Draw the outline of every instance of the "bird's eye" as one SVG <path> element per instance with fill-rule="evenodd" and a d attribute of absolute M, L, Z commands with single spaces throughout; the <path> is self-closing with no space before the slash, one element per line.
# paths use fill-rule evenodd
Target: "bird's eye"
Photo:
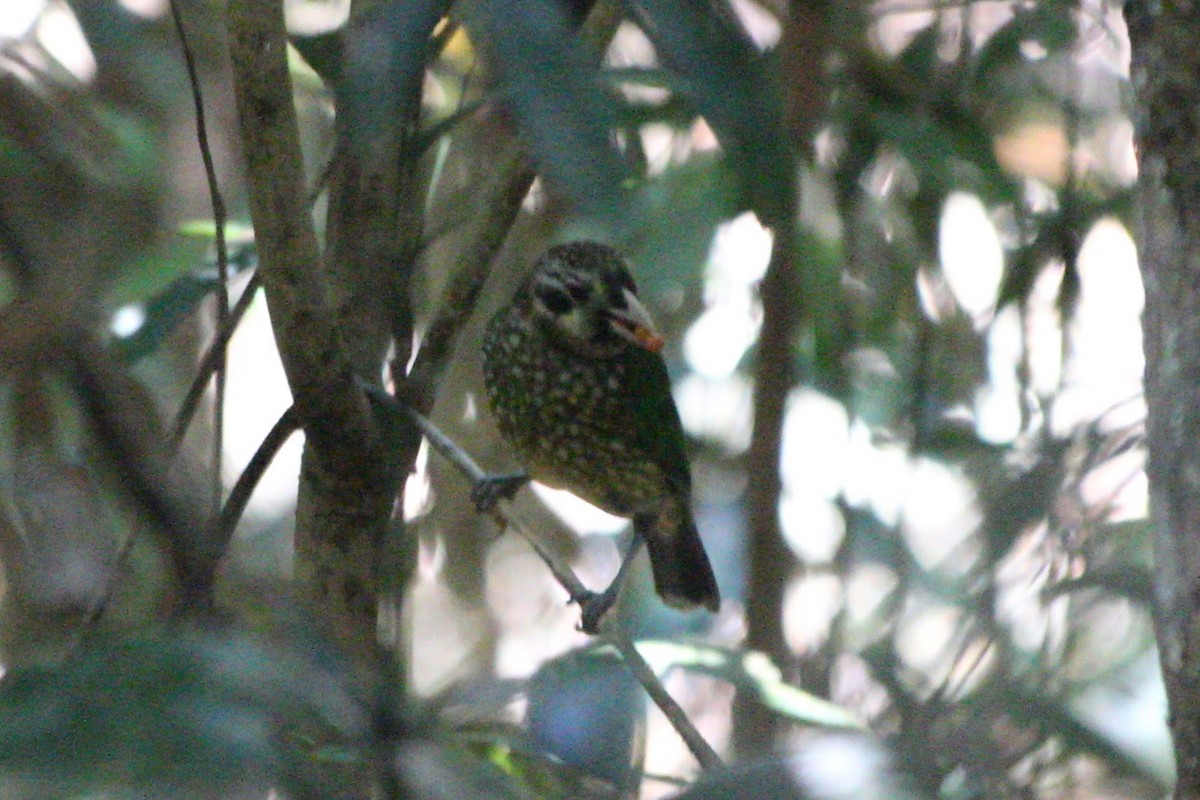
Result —
<path fill-rule="evenodd" d="M 608 286 L 607 295 L 608 304 L 613 308 L 620 310 L 626 309 L 627 305 L 625 297 L 625 287 L 615 284 Z"/>
<path fill-rule="evenodd" d="M 571 298 L 578 303 L 586 303 L 591 295 L 591 286 L 585 283 L 573 283 L 567 286 L 567 290 Z"/>
<path fill-rule="evenodd" d="M 637 294 L 637 288 L 631 273 L 626 269 L 622 268 L 618 272 L 617 280 L 621 287 L 628 290 L 635 295 Z"/>
<path fill-rule="evenodd" d="M 552 314 L 557 316 L 562 315 L 570 311 L 574 304 L 570 296 L 560 286 L 541 283 L 534 286 L 535 294 L 542 305 Z"/>
<path fill-rule="evenodd" d="M 609 278 L 606 282 L 607 286 L 606 297 L 608 302 L 611 307 L 622 310 L 626 308 L 625 291 L 636 296 L 637 292 L 634 280 L 629 270 L 623 267 L 615 269 L 610 273 Z"/>

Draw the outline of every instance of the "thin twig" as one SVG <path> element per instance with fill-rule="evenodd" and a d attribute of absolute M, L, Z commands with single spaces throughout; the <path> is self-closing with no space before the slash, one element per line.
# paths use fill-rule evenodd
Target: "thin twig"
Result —
<path fill-rule="evenodd" d="M 294 406 L 290 406 L 281 416 L 261 443 L 234 485 L 217 520 L 214 538 L 222 544 L 222 550 L 226 547 L 234 532 L 256 487 L 283 445 L 301 426 L 302 421 Z"/>
<path fill-rule="evenodd" d="M 198 364 L 196 373 L 177 414 L 172 427 L 172 442 L 175 449 L 179 447 L 190 423 L 194 416 L 200 400 L 211 376 L 224 355 L 229 342 L 261 285 L 260 274 L 255 269 L 238 300 L 230 311 L 223 325 L 219 325 L 209 348 Z M 332 157 L 315 181 L 306 197 L 306 204 L 311 210 L 326 186 L 333 163 Z"/>
<path fill-rule="evenodd" d="M 722 766 L 722 759 L 702 736 L 681 707 L 667 691 L 650 666 L 641 655 L 633 641 L 625 632 L 616 628 L 616 623 L 610 620 L 602 626 L 602 636 L 621 653 L 623 661 L 681 737 L 703 770 L 710 771 Z"/>
<path fill-rule="evenodd" d="M 331 174 L 336 165 L 338 157 L 338 152 L 335 146 L 329 157 L 328 161 L 324 164 L 306 195 L 306 204 L 311 211 L 320 197 L 328 187 Z"/>
<path fill-rule="evenodd" d="M 375 389 L 372 393 L 373 399 L 385 403 L 387 407 L 403 414 L 417 426 L 435 449 L 450 461 L 474 483 L 487 478 L 488 474 L 460 447 L 429 420 L 407 404 L 395 400 L 381 390 Z M 594 594 L 585 587 L 573 571 L 544 549 L 533 534 L 531 525 L 525 521 L 506 498 L 501 498 L 492 513 L 500 524 L 510 527 L 530 544 L 551 571 L 555 578 L 567 591 L 572 600 L 577 601 Z"/>
<path fill-rule="evenodd" d="M 195 375 L 172 425 L 171 440 L 173 450 L 177 450 L 183 439 L 191 422 L 211 376 L 222 361 L 229 341 L 252 301 L 260 285 L 260 276 L 257 270 L 252 274 L 242 294 L 228 315 L 223 325 L 218 328 L 208 349 L 200 361 Z"/>
<path fill-rule="evenodd" d="M 226 209 L 220 190 L 208 137 L 202 92 L 195 60 L 183 22 L 178 0 L 170 0 L 170 10 L 181 46 L 189 79 L 196 116 L 197 138 L 206 176 L 214 220 L 218 275 L 216 321 L 218 347 L 213 372 L 215 379 L 213 418 L 213 445 L 214 493 L 213 504 L 214 514 L 219 513 L 223 494 L 222 469 L 224 419 L 224 403 L 226 391 L 226 355 L 225 339 L 219 334 L 227 329 L 230 315 L 228 254 L 225 232 Z"/>
<path fill-rule="evenodd" d="M 600 635 L 620 652 L 627 667 L 676 730 L 703 769 L 710 770 L 721 765 L 721 759 L 698 731 L 682 709 L 666 690 L 649 665 L 637 650 L 632 640 L 610 616 L 601 626 Z M 460 447 L 429 420 L 407 404 L 397 400 L 381 390 L 363 382 L 362 386 L 372 399 L 389 412 L 402 414 L 420 429 L 433 447 L 450 461 L 474 483 L 487 478 L 487 473 Z M 499 522 L 515 531 L 529 543 L 557 580 L 574 600 L 592 595 L 570 568 L 562 565 L 539 545 L 530 525 L 520 517 L 507 499 L 501 498 L 492 512 Z"/>

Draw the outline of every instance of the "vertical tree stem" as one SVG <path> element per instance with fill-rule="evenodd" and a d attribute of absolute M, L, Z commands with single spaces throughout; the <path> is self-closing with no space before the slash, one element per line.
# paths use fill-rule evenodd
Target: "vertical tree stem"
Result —
<path fill-rule="evenodd" d="M 1157 530 L 1155 540 L 1155 625 L 1177 765 L 1176 799 L 1200 799 L 1200 446 L 1200 405 L 1195 400 L 1200 387 L 1200 171 L 1200 121 L 1194 107 L 1200 92 L 1200 51 L 1195 47 L 1194 32 L 1200 24 L 1200 7 L 1183 3 L 1129 2 L 1125 8 L 1132 47 L 1140 176 L 1137 232 L 1139 257 L 1145 288 L 1143 323 L 1151 511 Z"/>

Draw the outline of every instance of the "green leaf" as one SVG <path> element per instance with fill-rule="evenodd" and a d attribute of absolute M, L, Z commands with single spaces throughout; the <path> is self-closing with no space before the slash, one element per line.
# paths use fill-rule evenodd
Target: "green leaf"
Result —
<path fill-rule="evenodd" d="M 722 4 L 698 2 L 694 0 L 625 0 L 625 5 L 651 39 L 663 64 L 677 75 L 678 86 L 710 124 L 742 181 L 743 202 L 771 227 L 788 219 L 793 200 L 794 158 L 783 129 L 784 110 L 782 92 L 767 67 L 766 57 L 759 53 L 731 11 Z"/>
<path fill-rule="evenodd" d="M 639 275 L 642 291 L 651 297 L 657 290 L 695 284 L 706 259 L 716 226 L 736 214 L 738 189 L 736 176 L 723 159 L 709 156 L 696 156 L 683 163 L 669 167 L 664 172 L 639 184 L 635 190 L 632 216 L 638 224 L 622 247 L 635 264 L 643 268 Z"/>
<path fill-rule="evenodd" d="M 427 734 L 428 738 L 402 741 L 396 749 L 395 760 L 401 791 L 393 796 L 415 800 L 449 800 L 453 798 L 480 798 L 484 800 L 531 800 L 535 798 L 586 798 L 582 793 L 561 793 L 541 791 L 539 764 L 526 762 L 518 756 L 507 753 L 502 746 L 490 747 L 470 746 L 445 736 Z M 564 768 L 547 760 L 543 762 L 548 769 Z M 536 787 L 536 793 L 525 791 L 525 787 Z"/>
<path fill-rule="evenodd" d="M 178 232 L 181 236 L 196 239 L 207 242 L 215 242 L 217 229 L 214 219 L 197 219 L 185 221 L 179 225 Z M 224 235 L 228 247 L 232 248 L 252 244 L 254 240 L 253 226 L 249 223 L 235 220 L 227 220 L 224 229 Z"/>
<path fill-rule="evenodd" d="M 169 290 L 175 282 L 195 277 L 206 270 L 210 273 L 205 279 L 215 288 L 215 261 L 213 250 L 216 232 L 215 223 L 210 219 L 187 220 L 179 226 L 176 233 L 153 250 L 115 273 L 105 299 L 106 305 L 111 308 L 117 308 L 133 303 L 144 303 Z M 248 255 L 253 253 L 253 229 L 247 222 L 227 221 L 225 229 L 226 242 L 229 253 L 231 273 L 236 274 L 247 266 Z"/>
<path fill-rule="evenodd" d="M 354 15 L 341 33 L 343 42 L 339 54 L 341 65 L 334 86 L 336 99 L 339 145 L 348 148 L 355 158 L 377 158 L 374 149 L 380 136 L 386 141 L 397 124 L 405 128 L 419 116 L 421 89 L 432 48 L 432 32 L 448 9 L 451 0 L 383 0 Z"/>
<path fill-rule="evenodd" d="M 1022 51 L 1025 43 L 1037 43 L 1051 53 L 1060 52 L 1072 46 L 1078 37 L 1078 24 L 1074 17 L 1076 3 L 1063 0 L 1047 0 L 1018 9 L 1010 21 L 990 36 L 972 59 L 973 82 L 982 88 L 993 79 L 996 70 L 1028 65 L 1031 61 Z"/>
<path fill-rule="evenodd" d="M 628 173 L 610 138 L 614 125 L 613 100 L 602 90 L 597 67 L 591 62 L 561 6 L 553 0 L 479 0 L 468 7 L 466 23 L 474 36 L 481 39 L 496 65 L 503 97 L 513 112 L 541 173 L 552 189 L 566 197 L 578 213 L 619 230 L 624 208 L 623 183 Z"/>
<path fill-rule="evenodd" d="M 57 667 L 14 667 L 0 685 L 0 773 L 50 785 L 141 790 L 201 784 L 217 794 L 254 782 L 309 791 L 321 778 L 313 773 L 307 755 L 285 739 L 299 725 L 345 741 L 362 740 L 369 718 L 349 690 L 349 670 L 302 647 L 289 648 L 237 632 L 203 632 L 176 626 L 129 638 L 95 638 Z"/>
<path fill-rule="evenodd" d="M 659 67 L 606 67 L 600 71 L 600 77 L 605 80 L 614 84 L 632 84 L 643 87 L 673 90 L 677 90 L 679 86 L 676 75 L 670 71 Z"/>
<path fill-rule="evenodd" d="M 211 242 L 199 238 L 179 235 L 172 237 L 166 242 L 115 273 L 105 299 L 105 305 L 111 308 L 117 308 L 133 303 L 143 303 L 168 290 L 173 283 L 203 270 L 207 262 L 212 263 Z M 215 284 L 215 270 L 208 280 Z"/>
<path fill-rule="evenodd" d="M 864 723 L 849 710 L 794 687 L 783 680 L 780 670 L 765 654 L 755 651 L 743 652 L 713 646 L 685 644 L 661 640 L 645 640 L 637 643 L 638 650 L 656 672 L 661 675 L 676 667 L 724 679 L 741 691 L 750 691 L 772 710 L 794 721 L 827 728 L 864 729 Z"/>
<path fill-rule="evenodd" d="M 932 109 L 926 114 L 914 113 L 912 109 L 888 100 L 873 103 L 869 109 L 870 123 L 880 139 L 896 147 L 906 158 L 932 196 L 943 197 L 956 189 L 968 189 L 979 193 L 986 202 L 1015 202 L 1018 198 L 1017 186 L 1005 174 L 996 160 L 992 145 L 992 135 L 980 119 L 969 114 L 966 110 L 950 105 Z"/>
<path fill-rule="evenodd" d="M 909 73 L 908 80 L 921 81 L 925 87 L 931 86 L 938 70 L 943 64 L 938 52 L 941 33 L 938 25 L 931 25 L 918 33 L 901 52 L 898 62 Z"/>
<path fill-rule="evenodd" d="M 219 282 L 214 265 L 204 269 L 194 269 L 202 258 L 198 257 L 189 263 L 192 271 L 180 274 L 163 287 L 157 288 L 158 281 L 183 265 L 175 262 L 171 266 L 146 280 L 147 285 L 157 289 L 157 293 L 140 303 L 145 319 L 135 332 L 115 341 L 113 347 L 120 357 L 131 364 L 155 352 L 184 319 L 189 317 L 209 295 L 217 290 Z M 256 252 L 252 239 L 247 245 L 230 248 L 229 268 L 231 276 L 236 275 L 256 264 Z M 181 238 L 180 242 L 203 241 L 203 235 Z M 180 259 L 191 250 L 186 247 L 180 247 Z"/>

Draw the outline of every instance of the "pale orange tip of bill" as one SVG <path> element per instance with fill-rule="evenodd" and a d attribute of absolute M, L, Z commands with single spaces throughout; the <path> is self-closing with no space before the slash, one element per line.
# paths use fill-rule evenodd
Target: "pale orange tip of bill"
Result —
<path fill-rule="evenodd" d="M 651 329 L 643 325 L 639 325 L 634 328 L 633 332 L 636 339 L 643 347 L 653 353 L 659 353 L 666 342 L 661 336 Z"/>

